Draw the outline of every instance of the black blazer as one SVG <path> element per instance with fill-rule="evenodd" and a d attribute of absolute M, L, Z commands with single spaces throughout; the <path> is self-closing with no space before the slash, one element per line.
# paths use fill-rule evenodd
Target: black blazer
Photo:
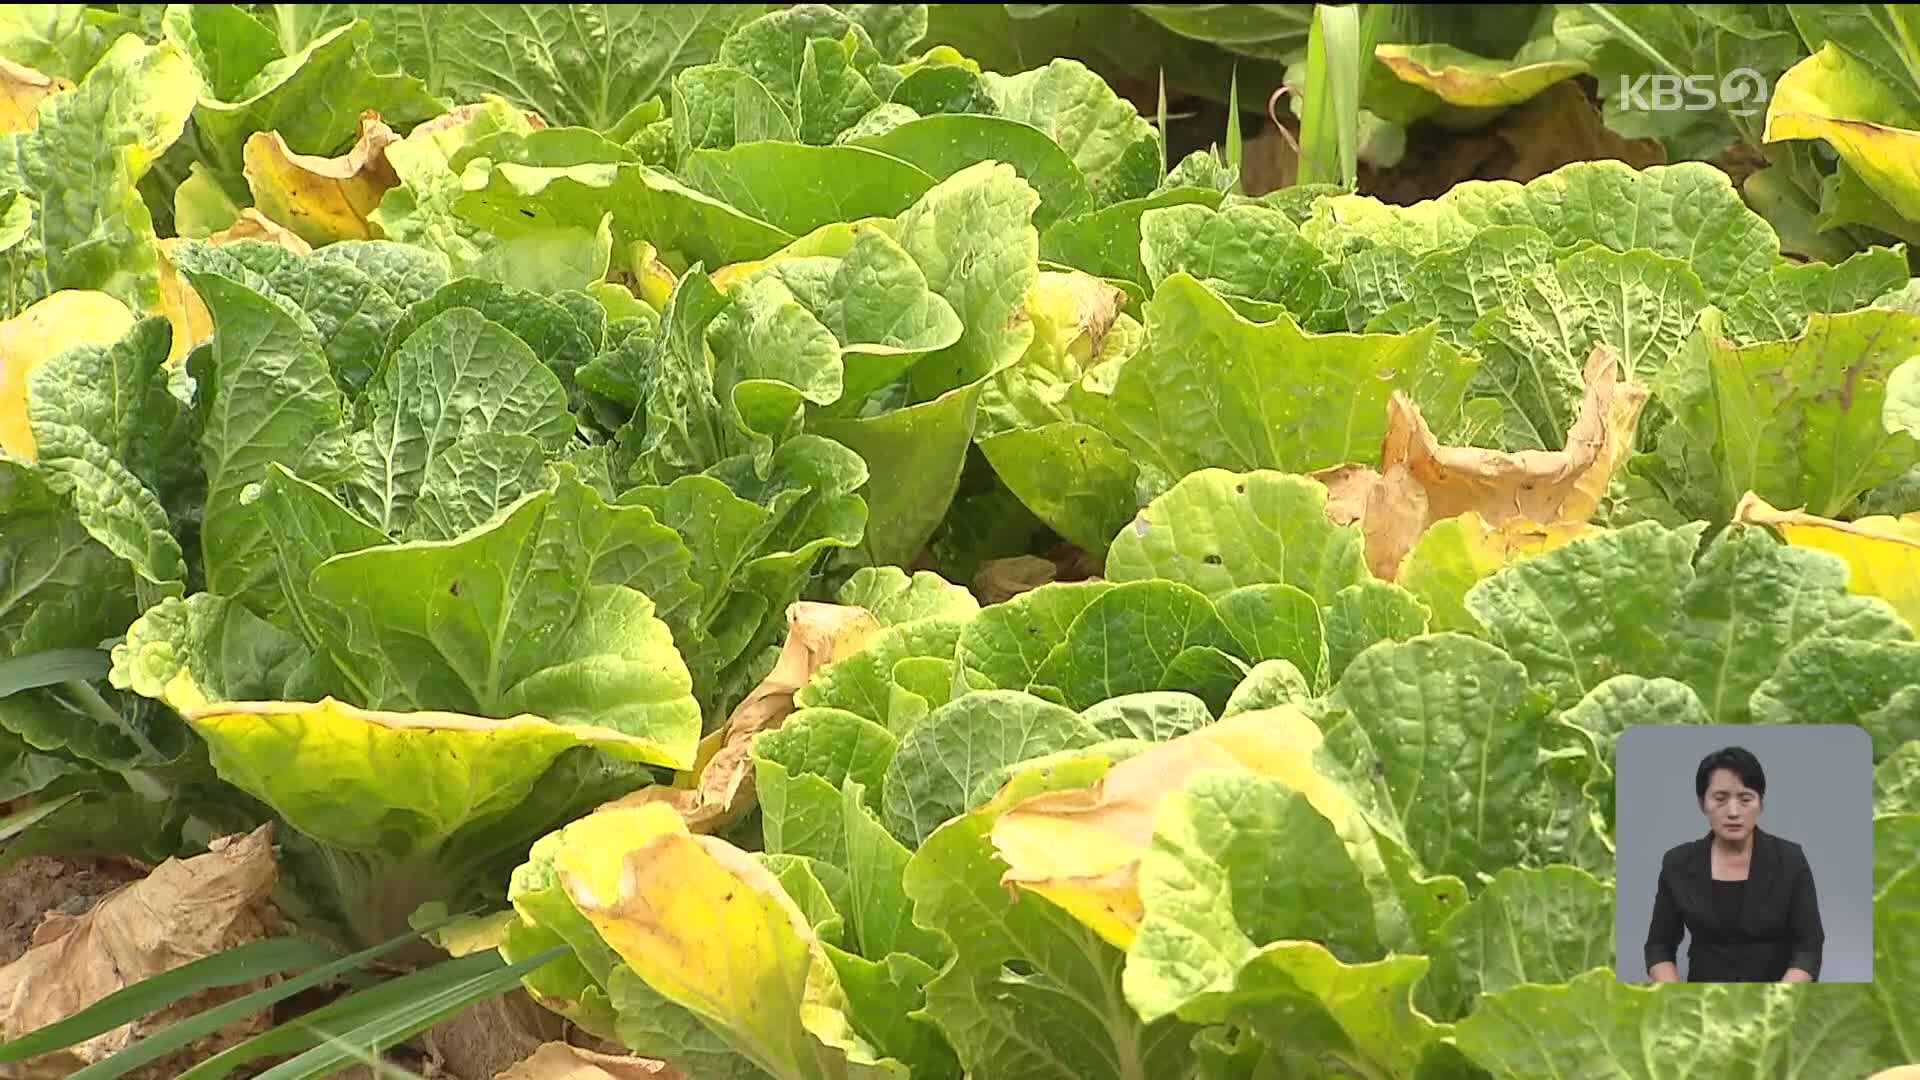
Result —
<path fill-rule="evenodd" d="M 1710 856 L 1711 835 L 1678 845 L 1664 854 L 1644 953 L 1648 970 L 1658 963 L 1675 961 L 1684 931 L 1692 931 L 1688 982 L 1736 982 L 1779 981 L 1789 967 L 1801 968 L 1818 980 L 1825 938 L 1811 869 L 1801 845 L 1756 828 L 1749 872 L 1740 917 L 1731 925 L 1723 924 L 1714 910 Z"/>

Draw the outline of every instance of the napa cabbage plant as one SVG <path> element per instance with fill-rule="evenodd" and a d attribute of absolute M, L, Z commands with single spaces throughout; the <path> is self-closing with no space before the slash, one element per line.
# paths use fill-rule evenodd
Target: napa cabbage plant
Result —
<path fill-rule="evenodd" d="M 6 386 L 0 404 L 0 634 L 0 790 L 8 800 L 30 797 L 37 803 L 32 831 L 8 844 L 9 860 L 41 850 L 162 857 L 181 843 L 183 828 L 224 828 L 246 822 L 246 808 L 216 782 L 192 735 L 166 708 L 110 686 L 108 644 L 148 605 L 183 595 L 191 574 L 181 541 L 191 536 L 199 502 L 197 472 L 181 462 L 191 455 L 191 420 L 165 365 L 170 334 L 164 318 L 137 319 L 121 302 L 101 292 L 63 289 L 0 326 Z"/>
<path fill-rule="evenodd" d="M 614 462 L 620 439 L 670 441 L 642 415 L 609 432 L 578 373 L 595 365 L 705 364 L 704 322 L 728 306 L 721 297 L 687 330 L 697 282 L 658 315 L 615 318 L 588 293 L 543 296 L 479 278 L 449 278 L 444 259 L 386 242 L 333 245 L 313 258 L 260 242 L 185 245 L 174 253 L 183 276 L 211 317 L 212 335 L 185 363 L 204 496 L 197 525 L 203 588 L 150 606 L 115 648 L 114 685 L 175 709 L 199 736 L 217 773 L 289 822 L 330 914 L 357 940 L 384 940 L 422 902 L 469 906 L 490 893 L 530 839 L 595 804 L 694 762 L 705 714 L 693 680 L 713 702 L 728 678 L 751 679 L 771 622 L 803 587 L 821 551 L 859 538 L 859 459 L 833 442 L 799 434 L 755 462 L 749 451 L 688 462 L 651 484 L 622 483 Z"/>
<path fill-rule="evenodd" d="M 1525 1074 L 1533 1052 L 1514 1026 L 1537 1002 L 1629 1020 L 1652 1041 L 1683 1020 L 1612 976 L 1612 740 L 1640 722 L 1861 722 L 1872 734 L 1886 792 L 1878 828 L 1890 839 L 1912 831 L 1897 784 L 1918 737 L 1904 704 L 1914 691 L 1915 628 L 1882 599 L 1849 591 L 1842 559 L 1738 523 L 1714 537 L 1646 522 L 1464 567 L 1440 547 L 1416 554 L 1423 595 L 1367 574 L 1357 529 L 1328 520 L 1323 487 L 1305 476 L 1213 470 L 1188 476 L 1112 543 L 1106 581 L 1049 584 L 990 608 L 928 603 L 892 613 L 858 652 L 821 669 L 796 696 L 797 712 L 752 744 L 765 851 L 749 856 L 653 805 L 592 815 L 542 839 L 514 876 L 508 959 L 565 944 L 573 957 L 526 982 L 538 999 L 608 1038 L 710 1075 L 1206 1075 L 1225 1067 L 1360 1067 L 1372 1075 L 1409 1077 L 1448 1067 Z M 1863 1071 L 1899 1058 L 1900 1002 L 1863 985 L 1833 988 L 1852 1029 L 1827 1035 L 1823 1011 L 1780 995 L 1768 1037 L 1740 1051 L 1762 1069 L 1808 1038 Z M 1888 950 L 1907 938 L 1895 895 L 1875 908 Z M 1724 988 L 1697 988 L 1687 1001 L 1710 1014 L 1746 1007 Z M 1429 599 L 1470 613 L 1463 629 L 1434 629 Z M 1569 1037 L 1568 1051 L 1599 1066 L 1613 1050 Z M 683 903 L 676 882 L 704 880 L 705 904 Z M 1898 867 L 1882 862 L 1881 887 L 1898 892 Z M 746 937 L 766 945 L 752 955 L 720 944 Z M 1845 700 L 1802 687 L 1857 687 Z"/>

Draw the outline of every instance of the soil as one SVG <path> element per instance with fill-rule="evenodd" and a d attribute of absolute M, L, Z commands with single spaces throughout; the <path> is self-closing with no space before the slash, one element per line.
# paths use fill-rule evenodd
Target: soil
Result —
<path fill-rule="evenodd" d="M 534 1053 L 545 1042 L 563 1040 L 569 1026 L 564 1019 L 534 1002 L 524 991 L 517 990 L 509 994 L 488 1000 L 423 1033 L 416 1041 L 425 1050 L 427 1061 L 421 1075 L 456 1080 L 488 1080 Z"/>
<path fill-rule="evenodd" d="M 131 860 L 100 858 L 64 858 L 52 856 L 30 856 L 0 872 L 0 966 L 13 961 L 23 954 L 31 944 L 34 931 L 48 911 L 78 916 L 91 909 L 102 897 L 128 883 L 145 877 L 149 869 Z"/>

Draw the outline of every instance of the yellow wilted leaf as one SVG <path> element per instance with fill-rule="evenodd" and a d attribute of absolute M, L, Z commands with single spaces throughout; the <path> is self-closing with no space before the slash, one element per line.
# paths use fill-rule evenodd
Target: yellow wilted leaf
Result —
<path fill-rule="evenodd" d="M 1074 374 L 1099 354 L 1106 335 L 1117 320 L 1126 302 L 1126 293 L 1097 277 L 1078 271 L 1064 272 L 1042 271 L 1028 297 L 1025 312 L 1036 328 L 1035 347 L 1047 349 L 1074 362 Z"/>
<path fill-rule="evenodd" d="M 683 819 L 666 805 L 656 803 L 625 807 L 605 806 L 565 826 L 560 835 L 561 854 L 556 854 L 556 869 L 567 869 L 579 878 L 578 887 L 594 896 L 612 897 L 620 893 L 625 853 L 666 835 L 690 835 Z"/>
<path fill-rule="evenodd" d="M 803 601 L 788 607 L 788 632 L 781 654 L 770 673 L 735 707 L 725 727 L 701 740 L 699 758 L 692 773 L 681 773 L 673 785 L 651 785 L 609 803 L 604 808 L 665 803 L 681 813 L 693 831 L 712 832 L 736 821 L 754 806 L 752 741 L 759 733 L 778 729 L 794 708 L 794 695 L 821 667 L 856 653 L 879 628 L 877 620 L 864 608 Z"/>
<path fill-rule="evenodd" d="M 1389 403 L 1388 427 L 1378 471 L 1359 465 L 1343 465 L 1314 474 L 1329 490 L 1328 516 L 1338 525 L 1360 523 L 1369 569 L 1379 578 L 1396 581 L 1403 561 L 1430 525 L 1471 511 L 1495 528 L 1517 520 L 1540 526 L 1575 526 L 1586 522 L 1596 510 L 1614 472 L 1630 450 L 1638 417 L 1648 398 L 1647 387 L 1618 381 L 1619 353 L 1604 343 L 1593 348 L 1584 371 L 1585 395 L 1562 451 L 1529 450 L 1511 453 L 1482 448 L 1441 446 L 1412 400 L 1397 392 Z"/>
<path fill-rule="evenodd" d="M 197 295 L 181 276 L 172 260 L 172 251 L 181 241 L 177 239 L 156 240 L 159 275 L 160 311 L 168 320 L 172 328 L 171 343 L 167 363 L 169 367 L 182 361 L 195 345 L 211 337 L 212 325 L 210 313 Z"/>
<path fill-rule="evenodd" d="M 1775 527 L 1790 544 L 1826 551 L 1843 559 L 1849 567 L 1848 589 L 1856 594 L 1876 596 L 1888 602 L 1909 623 L 1920 630 L 1920 512 L 1897 517 L 1877 516 L 1844 522 L 1811 515 L 1799 510 L 1781 512 L 1750 491 L 1736 507 L 1735 521 Z"/>
<path fill-rule="evenodd" d="M 157 240 L 161 300 L 157 313 L 167 316 L 173 331 L 167 364 L 177 364 L 198 344 L 209 339 L 212 333 L 211 315 L 197 295 L 181 276 L 172 260 L 172 253 L 181 241 L 177 238 Z M 276 244 L 303 255 L 311 253 L 312 247 L 305 241 L 252 208 L 245 208 L 232 226 L 207 236 L 205 241 L 216 245 L 244 240 L 258 240 Z"/>
<path fill-rule="evenodd" d="M 1920 129 L 1920 117 L 1909 113 L 1886 89 L 1882 73 L 1829 40 L 1820 49 L 1797 63 L 1778 79 L 1768 106 L 1762 142 L 1817 139 L 1826 141 L 1871 189 L 1905 218 L 1920 217 Z"/>
<path fill-rule="evenodd" d="M 715 287 L 724 292 L 729 291 L 756 271 L 767 264 L 769 260 L 756 260 L 748 262 L 734 263 L 719 268 L 710 274 L 710 280 Z M 636 283 L 634 290 L 642 299 L 647 299 L 640 284 Z"/>
<path fill-rule="evenodd" d="M 1515 60 L 1489 60 L 1443 44 L 1383 44 L 1376 47 L 1375 57 L 1403 82 L 1422 87 L 1452 105 L 1467 107 L 1501 107 L 1522 104 L 1540 95 L 1547 88 L 1588 71 L 1586 61 L 1560 58 L 1540 58 L 1528 63 Z"/>
<path fill-rule="evenodd" d="M 10 320 L 0 323 L 0 450 L 28 460 L 36 459 L 36 446 L 26 413 L 28 377 L 39 364 L 75 346 L 86 344 L 112 345 L 132 329 L 136 317 L 118 300 L 100 291 L 62 290 L 40 300 Z"/>
<path fill-rule="evenodd" d="M 1396 582 L 1419 598 L 1432 612 L 1431 629 L 1472 631 L 1479 623 L 1465 610 L 1464 597 L 1477 582 L 1514 561 L 1549 551 L 1597 530 L 1585 523 L 1544 525 L 1516 518 L 1493 528 L 1475 512 L 1436 522 L 1424 531 L 1401 564 Z"/>
<path fill-rule="evenodd" d="M 833 1074 L 851 1077 L 906 1076 L 896 1061 L 877 1061 L 873 1050 L 852 1031 L 838 978 L 806 919 L 769 870 L 753 856 L 721 840 L 677 830 L 656 813 L 651 837 L 566 835 L 554 863 L 569 900 L 620 958 L 655 991 L 698 1015 L 758 1066 L 773 1076 L 817 1075 L 834 1058 Z"/>
<path fill-rule="evenodd" d="M 1154 814 L 1161 800 L 1200 773 L 1226 771 L 1278 777 L 1302 792 L 1317 809 L 1338 823 L 1355 810 L 1341 786 L 1315 768 L 1314 757 L 1322 742 L 1321 732 L 1303 712 L 1290 705 L 1232 716 L 1117 763 L 1090 787 L 1050 792 L 1025 800 L 998 817 L 990 834 L 996 853 L 1009 867 L 1001 881 L 1042 895 L 1122 950 L 1130 946 L 1143 915 L 1137 880 L 1139 861 L 1152 838 Z"/>
<path fill-rule="evenodd" d="M 569 898 L 612 948 L 651 985 L 672 999 L 699 998 L 704 1014 L 737 1022 L 775 1011 L 777 999 L 765 998 L 769 978 L 791 984 L 787 1002 L 800 1001 L 814 935 L 803 914 L 786 896 L 771 872 L 746 854 L 718 840 L 665 829 L 624 853 L 617 879 L 611 878 L 606 852 L 569 839 L 555 861 Z"/>
<path fill-rule="evenodd" d="M 356 848 L 374 845 L 397 855 L 418 846 L 434 845 L 468 822 L 513 807 L 526 798 L 557 758 L 583 744 L 631 760 L 658 760 L 664 756 L 656 741 L 601 726 L 556 723 L 528 714 L 502 719 L 447 712 L 395 712 L 363 709 L 326 697 L 317 702 L 257 701 L 190 704 L 205 693 L 187 677 L 166 682 L 168 700 L 206 742 L 210 759 L 222 778 L 274 808 L 293 826 L 321 841 Z M 139 658 L 118 657 L 124 668 L 139 668 Z M 307 764 L 298 770 L 284 767 L 293 755 Z M 416 776 L 418 782 L 395 784 L 394 776 Z"/>
<path fill-rule="evenodd" d="M 283 225 L 310 244 L 321 245 L 340 240 L 380 238 L 368 218 L 388 190 L 399 184 L 399 177 L 386 159 L 385 149 L 399 138 L 371 109 L 361 114 L 358 139 L 346 154 L 331 158 L 293 153 L 278 132 L 257 132 L 248 138 L 244 151 L 244 171 L 257 208 L 268 218 Z"/>
<path fill-rule="evenodd" d="M 657 250 L 652 244 L 642 241 L 633 245 L 629 254 L 634 280 L 631 289 L 632 293 L 657 311 L 665 311 L 677 282 L 673 272 L 659 260 Z M 720 274 L 713 276 L 718 288 Z"/>
<path fill-rule="evenodd" d="M 72 84 L 63 79 L 47 75 L 36 70 L 0 58 L 0 134 L 31 130 L 37 127 L 37 110 L 42 100 L 55 94 L 72 88 Z"/>

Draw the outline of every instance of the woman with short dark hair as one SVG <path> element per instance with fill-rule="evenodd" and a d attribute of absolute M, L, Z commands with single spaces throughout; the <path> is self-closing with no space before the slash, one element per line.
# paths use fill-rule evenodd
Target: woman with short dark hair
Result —
<path fill-rule="evenodd" d="M 1812 871 L 1801 845 L 1758 828 L 1766 790 L 1765 772 L 1756 756 L 1742 747 L 1727 747 L 1704 756 L 1696 770 L 1696 799 L 1711 828 L 1705 837 L 1674 846 L 1663 857 L 1645 951 L 1646 968 L 1654 982 L 1680 982 L 1676 959 L 1684 932 L 1691 931 L 1689 982 L 1813 982 L 1819 975 L 1824 939 Z"/>

